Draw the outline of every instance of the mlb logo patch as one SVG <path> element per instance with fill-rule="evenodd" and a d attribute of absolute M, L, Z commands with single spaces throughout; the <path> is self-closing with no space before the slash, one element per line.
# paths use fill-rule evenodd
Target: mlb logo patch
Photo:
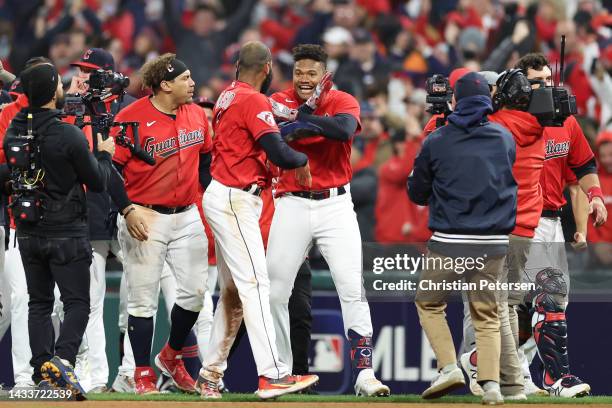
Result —
<path fill-rule="evenodd" d="M 334 373 L 341 372 L 344 368 L 344 348 L 345 340 L 341 335 L 335 334 L 314 334 L 313 332 L 311 339 L 311 346 L 313 351 L 310 369 L 311 372 L 329 373 Z"/>

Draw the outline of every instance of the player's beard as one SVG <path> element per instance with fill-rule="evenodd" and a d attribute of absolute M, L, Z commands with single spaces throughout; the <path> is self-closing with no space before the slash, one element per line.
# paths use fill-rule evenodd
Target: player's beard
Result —
<path fill-rule="evenodd" d="M 260 92 L 263 94 L 266 94 L 269 89 L 270 86 L 273 79 L 273 75 L 272 70 L 270 70 L 263 82 L 261 86 Z"/>

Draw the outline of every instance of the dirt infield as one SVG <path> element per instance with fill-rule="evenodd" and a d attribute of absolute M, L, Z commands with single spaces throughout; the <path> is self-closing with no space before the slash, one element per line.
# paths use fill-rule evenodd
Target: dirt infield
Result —
<path fill-rule="evenodd" d="M 276 402 L 272 401 L 250 402 L 224 402 L 202 401 L 86 401 L 78 403 L 72 402 L 38 401 L 34 402 L 26 401 L 21 402 L 1 401 L 0 407 L 31 408 L 147 408 L 160 408 L 168 406 L 172 408 L 185 407 L 192 407 L 196 404 L 203 404 L 207 408 L 260 408 L 264 407 L 283 408 L 351 408 L 357 407 L 362 408 L 415 408 L 439 408 L 443 406 L 450 406 L 454 408 L 473 408 L 480 405 L 475 403 L 468 404 L 464 403 L 428 403 L 392 403 L 364 402 L 360 403 L 350 402 L 341 403 L 335 402 L 324 403 L 320 402 L 313 403 L 305 402 Z M 558 408 L 561 404 L 533 404 L 539 408 Z M 504 404 L 504 408 L 524 408 L 530 404 Z M 588 408 L 610 408 L 611 405 L 603 404 L 587 404 Z"/>

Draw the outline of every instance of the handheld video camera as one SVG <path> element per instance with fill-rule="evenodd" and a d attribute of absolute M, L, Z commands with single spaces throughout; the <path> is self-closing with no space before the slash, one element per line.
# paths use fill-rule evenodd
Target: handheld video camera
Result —
<path fill-rule="evenodd" d="M 426 111 L 432 114 L 442 114 L 445 116 L 436 120 L 436 127 L 443 126 L 446 121 L 446 117 L 451 113 L 450 104 L 452 98 L 453 92 L 448 78 L 440 74 L 436 74 L 426 80 L 426 90 L 427 94 L 426 99 L 426 103 L 432 104 Z"/>
<path fill-rule="evenodd" d="M 155 159 L 141 148 L 138 136 L 138 122 L 115 122 L 114 120 L 130 82 L 128 76 L 99 69 L 91 73 L 88 83 L 89 87 L 87 92 L 82 95 L 69 96 L 65 97 L 64 111 L 65 115 L 76 117 L 75 124 L 81 128 L 90 124 L 96 131 L 101 133 L 104 139 L 108 138 L 111 128 L 119 126 L 120 130 L 115 137 L 116 143 L 129 149 L 134 156 L 150 165 L 155 165 Z M 127 130 L 130 126 L 132 130 L 133 142 L 127 137 Z M 85 116 L 89 116 L 90 121 L 85 121 Z"/>
<path fill-rule="evenodd" d="M 542 126 L 553 127 L 562 127 L 565 121 L 568 117 L 577 113 L 577 106 L 575 96 L 570 94 L 567 89 L 563 87 L 564 75 L 564 66 L 565 36 L 561 36 L 561 50 L 559 75 L 560 75 L 558 84 L 551 87 L 540 82 L 540 87 L 532 91 L 530 103 L 527 111 L 535 116 Z"/>

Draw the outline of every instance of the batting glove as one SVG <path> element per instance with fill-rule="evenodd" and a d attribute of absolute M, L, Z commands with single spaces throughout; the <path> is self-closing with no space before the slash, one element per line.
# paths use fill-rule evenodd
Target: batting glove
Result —
<path fill-rule="evenodd" d="M 323 104 L 325 98 L 333 85 L 332 77 L 332 73 L 327 72 L 316 87 L 315 90 L 305 103 L 309 107 L 314 111 Z"/>
<path fill-rule="evenodd" d="M 295 121 L 298 113 L 297 109 L 292 109 L 285 105 L 276 101 L 271 98 L 269 98 L 271 104 L 274 117 L 275 117 L 284 121 Z"/>

